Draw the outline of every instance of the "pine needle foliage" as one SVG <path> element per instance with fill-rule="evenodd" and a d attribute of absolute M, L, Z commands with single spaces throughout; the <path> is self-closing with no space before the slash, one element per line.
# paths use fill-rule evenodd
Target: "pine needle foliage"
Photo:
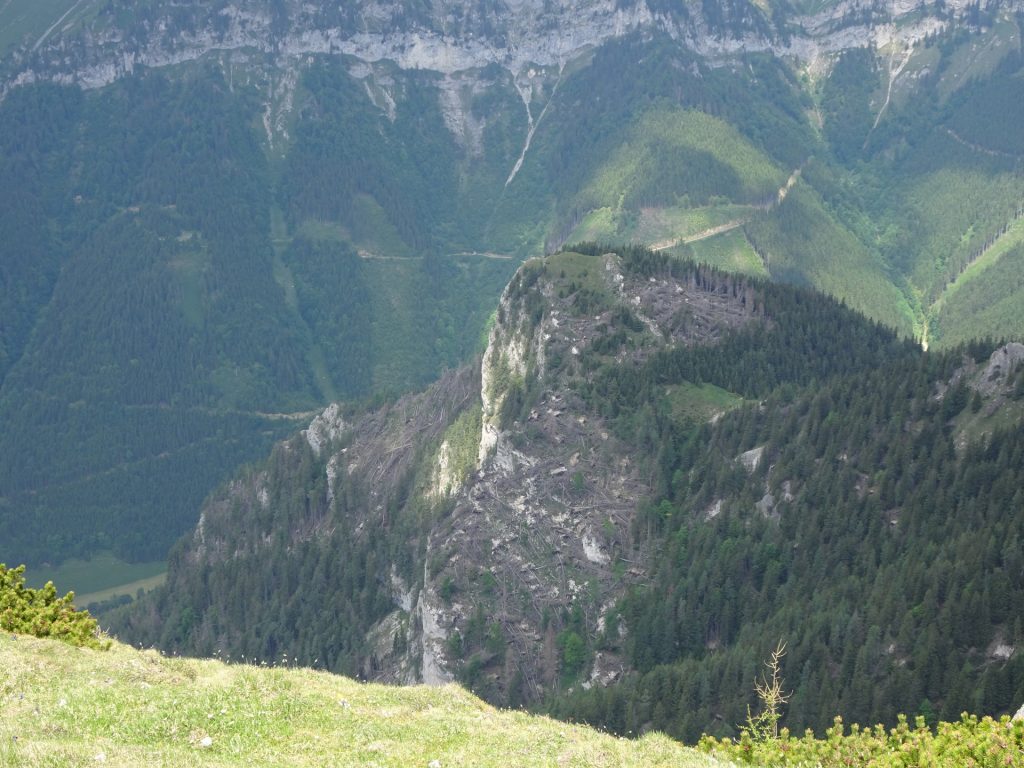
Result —
<path fill-rule="evenodd" d="M 899 715 L 897 726 L 889 729 L 881 725 L 873 727 L 845 726 L 841 717 L 836 717 L 832 726 L 825 731 L 824 738 L 817 738 L 809 728 L 802 737 L 792 736 L 786 728 L 780 729 L 778 738 L 757 743 L 745 738 L 735 740 L 706 736 L 701 739 L 698 749 L 721 759 L 733 760 L 742 765 L 771 766 L 781 768 L 803 766 L 819 766 L 823 768 L 837 768 L 849 766 L 874 766 L 878 768 L 960 768 L 967 765 L 982 768 L 1020 767 L 1024 748 L 1024 720 L 1012 720 L 1005 715 L 998 719 L 963 713 L 957 722 L 940 722 L 934 730 L 919 715 L 912 726 L 905 715 Z"/>

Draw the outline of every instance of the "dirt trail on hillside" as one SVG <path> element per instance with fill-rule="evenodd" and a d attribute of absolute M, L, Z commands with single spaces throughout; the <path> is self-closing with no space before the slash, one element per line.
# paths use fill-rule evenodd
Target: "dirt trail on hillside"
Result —
<path fill-rule="evenodd" d="M 740 219 L 731 221 L 714 227 L 708 228 L 686 237 L 654 243 L 649 247 L 654 251 L 662 251 L 678 245 L 687 244 L 699 241 L 733 230 L 747 223 L 750 219 Z"/>
<path fill-rule="evenodd" d="M 511 260 L 514 258 L 512 255 L 495 253 L 487 251 L 483 252 L 475 251 L 465 251 L 451 254 L 451 256 L 456 258 L 469 257 L 476 257 L 494 260 Z"/>
<path fill-rule="evenodd" d="M 1020 156 L 1014 154 L 991 149 L 982 146 L 965 139 L 958 134 L 951 128 L 946 128 L 945 131 L 949 136 L 962 145 L 972 150 L 994 157 L 1000 157 L 1019 160 Z"/>
<path fill-rule="evenodd" d="M 383 255 L 360 248 L 356 250 L 359 258 L 364 260 L 387 261 L 414 261 L 422 258 L 417 256 L 395 256 Z"/>
<path fill-rule="evenodd" d="M 750 221 L 750 217 L 745 217 L 702 230 L 692 235 L 654 243 L 649 246 L 653 251 L 662 251 L 676 246 L 700 241 L 733 230 L 746 224 Z M 764 212 L 769 212 L 782 204 L 802 173 L 803 164 L 792 172 L 783 186 L 779 188 L 775 199 L 768 202 L 750 206 L 755 209 Z"/>

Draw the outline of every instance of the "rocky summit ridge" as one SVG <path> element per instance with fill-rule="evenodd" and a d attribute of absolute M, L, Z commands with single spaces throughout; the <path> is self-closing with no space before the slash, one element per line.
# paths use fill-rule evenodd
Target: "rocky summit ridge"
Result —
<path fill-rule="evenodd" d="M 826 66 L 831 55 L 851 48 L 892 46 L 901 50 L 956 23 L 970 8 L 968 0 L 923 5 L 905 0 L 844 0 L 807 12 L 784 11 L 765 4 L 745 2 L 709 6 L 697 3 L 664 3 L 653 0 L 511 0 L 494 4 L 463 0 L 416 5 L 403 0 L 321 5 L 290 0 L 241 0 L 211 4 L 190 2 L 156 2 L 143 12 L 127 14 L 119 3 L 110 3 L 88 20 L 54 25 L 38 38 L 25 40 L 6 58 L 3 89 L 46 80 L 90 88 L 105 86 L 140 69 L 177 65 L 217 54 L 229 64 L 267 63 L 286 69 L 302 64 L 307 57 L 326 54 L 351 56 L 355 64 L 391 61 L 403 69 L 429 70 L 448 76 L 493 65 L 507 69 L 526 89 L 544 68 L 557 72 L 579 55 L 609 40 L 635 32 L 668 34 L 683 46 L 715 61 L 754 51 L 794 58 L 810 68 Z M 1001 5 L 1009 10 L 1022 7 L 1019 0 L 1008 0 Z"/>
<path fill-rule="evenodd" d="M 974 501 L 938 520 L 926 494 L 1014 493 L 1014 426 L 1022 417 L 1024 346 L 986 342 L 947 353 L 929 353 L 820 294 L 717 271 L 640 248 L 583 246 L 525 262 L 503 291 L 482 359 L 446 374 L 424 390 L 383 404 L 331 405 L 257 467 L 244 471 L 208 499 L 197 527 L 171 553 L 167 584 L 109 619 L 117 637 L 177 653 L 298 662 L 381 682 L 442 684 L 456 680 L 488 700 L 513 706 L 555 701 L 562 716 L 604 717 L 585 707 L 631 698 L 652 708 L 671 663 L 709 675 L 733 675 L 752 634 L 794 637 L 794 656 L 823 620 L 792 609 L 848 586 L 848 576 L 830 570 L 835 559 L 879 552 L 879 577 L 861 578 L 855 610 L 875 611 L 885 639 L 876 643 L 885 686 L 903 686 L 896 674 L 917 674 L 908 615 L 870 595 L 890 589 L 894 572 L 920 567 L 912 556 L 926 524 L 946 537 L 951 524 L 990 540 Z M 984 672 L 989 708 L 1006 708 L 1004 689 L 1012 693 L 1018 632 L 1003 620 L 1015 596 L 994 604 L 992 622 L 955 625 Z M 911 435 L 922 488 L 896 486 L 887 470 L 907 448 L 892 447 L 895 433 Z M 676 732 L 694 737 L 707 730 L 717 708 L 694 713 Z M 633 720 L 608 720 L 623 733 L 664 717 L 641 707 Z M 742 717 L 747 675 L 738 693 L 723 718 Z M 812 680 L 800 692 L 807 698 L 821 686 Z M 835 658 L 860 652 L 854 642 Z M 877 716 L 853 708 L 859 720 Z"/>
<path fill-rule="evenodd" d="M 566 253 L 528 261 L 504 291 L 482 363 L 448 373 L 422 393 L 408 395 L 383 408 L 355 414 L 332 404 L 300 434 L 278 446 L 268 468 L 241 476 L 210 498 L 195 530 L 172 557 L 167 592 L 185 594 L 189 578 L 259 560 L 286 535 L 289 552 L 339 536 L 349 542 L 369 542 L 381 529 L 409 527 L 404 550 L 390 565 L 389 608 L 365 631 L 360 675 L 385 682 L 442 684 L 463 677 L 464 656 L 472 655 L 487 675 L 490 692 L 505 699 L 514 680 L 523 700 L 536 700 L 557 681 L 562 665 L 553 617 L 576 604 L 598 607 L 577 618 L 589 633 L 620 632 L 606 624 L 606 614 L 630 588 L 645 581 L 647 556 L 634 531 L 638 501 L 652 494 L 650 470 L 611 425 L 580 397 L 588 359 L 636 367 L 665 349 L 714 345 L 733 330 L 768 323 L 757 289 L 736 278 L 697 268 L 674 277 L 670 272 L 651 276 L 624 269 L 619 254 L 592 257 Z M 232 625 L 228 612 L 197 607 L 189 644 L 230 647 L 229 635 L 252 628 Z M 611 646 L 596 655 L 587 685 L 614 681 L 625 667 Z M 295 493 L 296 482 L 307 498 L 296 517 L 281 509 Z M 467 647 L 482 630 L 495 636 L 479 650 Z"/>

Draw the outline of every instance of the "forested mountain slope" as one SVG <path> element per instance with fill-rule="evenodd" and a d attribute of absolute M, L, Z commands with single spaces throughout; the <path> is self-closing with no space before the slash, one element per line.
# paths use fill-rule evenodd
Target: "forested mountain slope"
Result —
<path fill-rule="evenodd" d="M 1021 25 L 1018 4 L 833 4 L 598 2 L 301 4 L 290 0 L 195 3 L 53 2 L 44 7 L 12 0 L 0 8 L 0 420 L 0 558 L 37 565 L 109 549 L 128 560 L 158 560 L 195 521 L 201 499 L 240 464 L 254 460 L 328 402 L 410 392 L 479 354 L 498 295 L 521 261 L 580 239 L 656 245 L 674 256 L 825 291 L 908 337 L 943 347 L 986 335 L 1019 338 L 1022 178 L 1020 172 Z"/>
<path fill-rule="evenodd" d="M 199 526 L 174 549 L 167 586 L 108 619 L 121 637 L 183 653 L 293 659 L 375 679 L 409 682 L 459 679 L 493 702 L 536 705 L 625 733 L 653 727 L 690 739 L 742 723 L 759 663 L 780 637 L 790 643 L 785 672 L 794 690 L 786 721 L 791 728 L 825 727 L 836 713 L 860 721 L 891 720 L 897 711 L 1002 713 L 1024 693 L 1019 614 L 1024 594 L 1020 557 L 1020 420 L 1024 346 L 984 344 L 931 354 L 819 294 L 700 267 L 645 250 L 585 248 L 527 262 L 505 290 L 481 367 L 451 373 L 424 392 L 369 412 L 329 408 L 301 434 L 277 446 L 269 461 L 224 486 L 204 507 Z"/>
<path fill-rule="evenodd" d="M 440 365 L 454 365 L 474 349 L 477 337 L 453 329 L 482 327 L 490 300 L 512 269 L 507 260 L 425 257 L 382 262 L 364 258 L 328 224 L 289 236 L 287 204 L 276 205 L 271 177 L 305 173 L 300 155 L 282 173 L 271 166 L 251 122 L 259 117 L 247 95 L 233 92 L 218 72 L 204 72 L 179 80 L 157 73 L 118 84 L 96 95 L 50 85 L 14 91 L 0 108 L 0 188 L 13 199 L 1 209 L 5 254 L 0 353 L 0 480 L 4 558 L 35 563 L 111 548 L 123 558 L 157 560 L 193 521 L 200 501 L 232 468 L 258 457 L 319 405 L 342 395 L 356 398 L 384 388 L 399 390 L 428 382 Z M 389 232 L 363 220 L 372 237 L 386 240 Z M 111 115 L 123 115 L 115 131 L 107 125 Z M 386 157 L 387 147 L 376 147 L 369 154 Z M 387 169 L 376 169 L 375 178 L 391 178 Z M 346 200 L 332 183 L 336 204 Z M 423 289 L 430 300 L 414 298 Z"/>

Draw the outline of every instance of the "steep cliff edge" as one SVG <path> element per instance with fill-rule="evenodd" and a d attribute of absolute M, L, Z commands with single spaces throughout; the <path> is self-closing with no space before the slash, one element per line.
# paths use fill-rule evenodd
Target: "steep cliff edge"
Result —
<path fill-rule="evenodd" d="M 968 0 L 956 0 L 928 7 L 900 0 L 879 3 L 848 0 L 829 4 L 811 14 L 749 2 L 714 5 L 691 3 L 677 5 L 638 0 L 615 2 L 608 0 L 526 0 L 482 6 L 469 0 L 425 6 L 398 0 L 327 6 L 290 1 L 236 0 L 230 3 L 152 3 L 144 13 L 126 15 L 125 3 L 109 3 L 85 21 L 49 29 L 40 37 L 26 40 L 7 57 L 5 87 L 43 80 L 100 87 L 143 67 L 162 67 L 197 60 L 211 53 L 236 55 L 238 63 L 263 56 L 282 64 L 318 54 L 343 54 L 364 62 L 393 61 L 404 69 L 427 69 L 448 75 L 497 64 L 526 79 L 534 77 L 533 67 L 560 67 L 590 48 L 632 32 L 664 31 L 697 53 L 714 58 L 763 50 L 809 63 L 850 48 L 910 45 L 942 30 L 970 9 Z M 1000 7 L 1020 8 L 1019 0 L 1009 0 Z"/>
<path fill-rule="evenodd" d="M 714 343 L 732 329 L 763 321 L 754 303 L 753 291 L 728 289 L 712 280 L 705 284 L 691 276 L 646 277 L 624 268 L 622 257 L 613 253 L 593 256 L 565 253 L 526 263 L 503 294 L 481 370 L 482 421 L 477 473 L 451 501 L 452 513 L 439 521 L 431 535 L 429 557 L 436 570 L 426 589 L 449 594 L 441 625 L 446 641 L 442 662 L 494 696 L 535 700 L 552 688 L 575 662 L 566 662 L 566 646 L 573 636 L 608 634 L 608 649 L 596 657 L 590 676 L 606 683 L 616 678 L 624 666 L 613 650 L 621 638 L 607 623 L 607 614 L 629 587 L 643 580 L 648 554 L 633 533 L 638 500 L 652 495 L 652 469 L 596 409 L 582 391 L 598 357 L 616 365 L 639 365 L 659 350 Z"/>

